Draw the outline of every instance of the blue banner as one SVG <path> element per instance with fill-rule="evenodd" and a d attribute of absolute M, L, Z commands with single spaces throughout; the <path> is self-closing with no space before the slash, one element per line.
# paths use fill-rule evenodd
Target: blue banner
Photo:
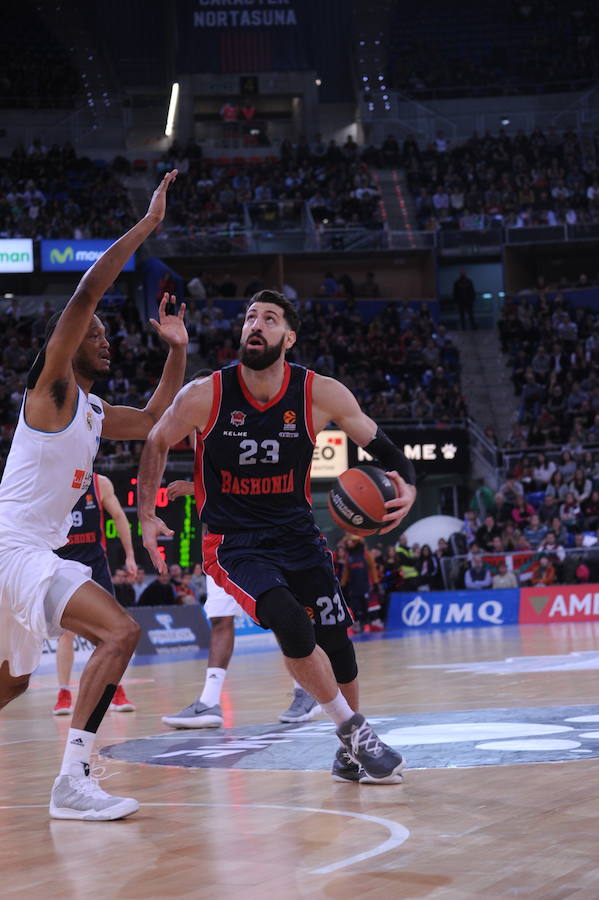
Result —
<path fill-rule="evenodd" d="M 497 589 L 495 590 L 476 590 L 406 593 L 392 593 L 390 600 L 387 628 L 405 630 L 485 627 L 518 624 L 520 593 L 519 589 Z"/>
<path fill-rule="evenodd" d="M 96 240 L 41 240 L 41 270 L 48 272 L 73 271 L 85 271 L 93 265 L 114 242 L 113 240 L 94 239 Z M 122 271 L 135 271 L 135 257 L 131 256 L 123 267 Z"/>

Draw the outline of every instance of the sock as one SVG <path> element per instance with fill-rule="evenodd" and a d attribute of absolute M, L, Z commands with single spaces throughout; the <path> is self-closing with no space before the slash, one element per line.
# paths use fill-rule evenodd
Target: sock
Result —
<path fill-rule="evenodd" d="M 329 702 L 320 704 L 324 712 L 332 719 L 336 726 L 340 726 L 354 715 L 353 711 L 349 706 L 343 694 L 338 690 L 337 695 Z"/>
<path fill-rule="evenodd" d="M 70 688 L 69 685 L 59 685 L 59 690 L 66 690 L 70 692 Z"/>
<path fill-rule="evenodd" d="M 209 707 L 219 704 L 223 685 L 226 675 L 226 668 L 208 667 L 206 671 L 206 678 L 204 688 L 200 697 L 200 701 Z"/>
<path fill-rule="evenodd" d="M 73 728 L 69 728 L 64 754 L 60 771 L 60 775 L 69 774 L 73 774 L 72 768 L 73 764 L 81 763 L 89 765 L 95 737 L 94 733 Z M 80 773 L 83 774 L 83 767 Z"/>
<path fill-rule="evenodd" d="M 294 689 L 299 689 L 304 690 L 300 684 L 294 679 L 293 680 Z"/>

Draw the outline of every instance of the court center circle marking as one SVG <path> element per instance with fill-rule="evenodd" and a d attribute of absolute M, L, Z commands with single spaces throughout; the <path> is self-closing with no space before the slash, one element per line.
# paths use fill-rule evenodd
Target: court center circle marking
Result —
<path fill-rule="evenodd" d="M 329 874 L 357 863 L 378 856 L 396 849 L 404 843 L 411 834 L 405 826 L 388 819 L 357 812 L 285 805 L 261 804 L 178 802 L 150 802 L 140 804 L 141 808 L 150 807 L 177 807 L 239 809 L 268 809 L 314 813 L 348 817 L 375 824 L 387 829 L 389 836 L 386 840 L 367 850 L 353 856 L 347 857 L 329 865 L 311 870 L 307 874 L 316 875 Z M 47 804 L 0 805 L 0 810 L 34 809 L 39 808 L 47 809 Z"/>

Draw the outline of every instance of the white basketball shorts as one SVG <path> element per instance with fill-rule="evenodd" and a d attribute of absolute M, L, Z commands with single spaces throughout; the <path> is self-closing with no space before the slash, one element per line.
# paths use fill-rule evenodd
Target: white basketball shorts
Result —
<path fill-rule="evenodd" d="M 207 598 L 204 607 L 205 615 L 209 618 L 215 618 L 227 616 L 236 616 L 243 615 L 243 611 L 236 601 L 222 588 L 217 585 L 211 576 L 206 575 L 206 582 Z"/>
<path fill-rule="evenodd" d="M 58 636 L 63 632 L 60 623 L 65 608 L 72 595 L 82 584 L 91 579 L 91 568 L 74 561 L 61 559 L 51 550 L 32 545 L 2 542 L 0 546 L 0 662 L 8 660 L 10 674 L 14 677 L 32 673 L 40 662 L 44 639 Z"/>

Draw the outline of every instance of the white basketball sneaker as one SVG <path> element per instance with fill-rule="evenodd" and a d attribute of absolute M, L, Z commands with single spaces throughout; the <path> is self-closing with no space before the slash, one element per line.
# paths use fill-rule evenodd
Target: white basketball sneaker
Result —
<path fill-rule="evenodd" d="M 97 777 L 92 776 L 88 763 L 73 763 L 70 774 L 62 774 L 55 779 L 51 795 L 49 810 L 51 818 L 62 819 L 71 819 L 91 821 L 103 821 L 120 819 L 135 813 L 139 808 L 139 804 L 135 799 L 111 796 L 100 788 Z"/>

